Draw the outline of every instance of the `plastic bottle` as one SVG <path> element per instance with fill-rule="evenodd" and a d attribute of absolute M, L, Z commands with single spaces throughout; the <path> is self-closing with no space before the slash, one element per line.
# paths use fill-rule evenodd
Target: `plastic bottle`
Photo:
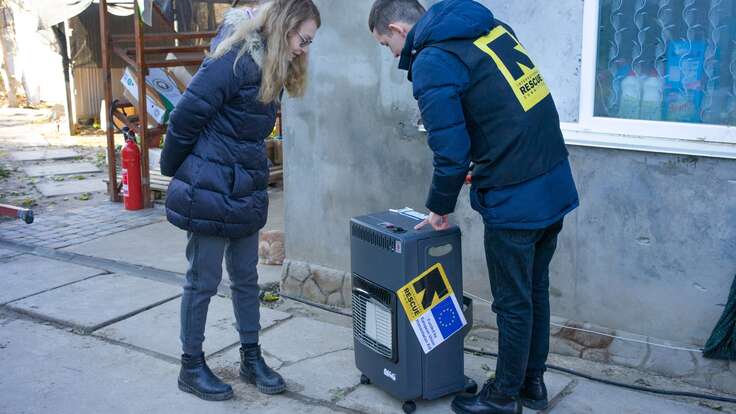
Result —
<path fill-rule="evenodd" d="M 630 71 L 628 75 L 621 81 L 621 94 L 618 117 L 630 119 L 637 119 L 640 117 L 640 113 L 642 93 L 642 85 L 640 80 L 633 71 Z"/>
<path fill-rule="evenodd" d="M 648 76 L 643 76 L 641 80 L 642 90 L 642 95 L 640 107 L 640 119 L 645 120 L 662 120 L 662 108 L 664 83 L 656 71 L 652 71 Z"/>

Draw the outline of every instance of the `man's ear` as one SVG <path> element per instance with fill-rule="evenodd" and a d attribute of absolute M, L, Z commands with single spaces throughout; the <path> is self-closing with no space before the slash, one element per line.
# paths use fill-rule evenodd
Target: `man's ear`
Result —
<path fill-rule="evenodd" d="M 404 26 L 404 25 L 399 24 L 395 23 L 392 23 L 388 25 L 389 30 L 392 34 L 396 34 L 402 37 L 402 38 L 406 38 L 408 32 Z"/>

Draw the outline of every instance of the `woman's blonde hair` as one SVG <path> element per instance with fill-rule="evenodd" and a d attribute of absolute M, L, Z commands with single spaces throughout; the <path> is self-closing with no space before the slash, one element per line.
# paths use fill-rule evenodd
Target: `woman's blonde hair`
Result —
<path fill-rule="evenodd" d="M 291 52 L 289 44 L 289 34 L 295 34 L 302 23 L 309 20 L 314 20 L 318 28 L 321 24 L 321 17 L 318 9 L 311 0 L 271 0 L 258 6 L 251 18 L 241 23 L 211 52 L 210 57 L 216 59 L 226 54 L 235 47 L 240 47 L 235 63 L 250 49 L 247 39 L 256 31 L 265 39 L 266 47 L 262 67 L 262 78 L 258 100 L 264 103 L 270 103 L 278 100 L 284 87 L 292 97 L 301 97 L 305 93 L 307 76 L 307 54 L 302 54 L 291 59 Z"/>

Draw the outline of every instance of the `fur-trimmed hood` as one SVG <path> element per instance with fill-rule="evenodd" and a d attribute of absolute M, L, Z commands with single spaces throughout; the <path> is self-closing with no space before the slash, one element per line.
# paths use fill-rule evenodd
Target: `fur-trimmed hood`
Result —
<path fill-rule="evenodd" d="M 249 8 L 233 8 L 226 13 L 221 27 L 216 37 L 212 41 L 210 49 L 214 51 L 219 43 L 232 33 L 238 27 L 254 17 L 255 9 Z M 265 43 L 263 38 L 258 31 L 253 31 L 245 37 L 246 52 L 249 53 L 258 66 L 262 67 L 264 57 Z"/>

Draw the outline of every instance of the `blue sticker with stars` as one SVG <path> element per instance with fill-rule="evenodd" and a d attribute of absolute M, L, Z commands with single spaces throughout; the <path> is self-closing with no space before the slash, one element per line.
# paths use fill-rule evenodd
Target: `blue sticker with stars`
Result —
<path fill-rule="evenodd" d="M 442 265 L 440 263 L 436 263 L 396 292 L 401 302 L 411 325 L 424 352 L 428 353 L 441 344 L 451 336 L 462 329 L 467 323 L 463 314 L 462 309 L 456 297 Z"/>
<path fill-rule="evenodd" d="M 446 339 L 462 328 L 464 324 L 463 318 L 456 305 L 453 296 L 449 296 L 431 309 L 433 316 L 443 338 Z"/>

